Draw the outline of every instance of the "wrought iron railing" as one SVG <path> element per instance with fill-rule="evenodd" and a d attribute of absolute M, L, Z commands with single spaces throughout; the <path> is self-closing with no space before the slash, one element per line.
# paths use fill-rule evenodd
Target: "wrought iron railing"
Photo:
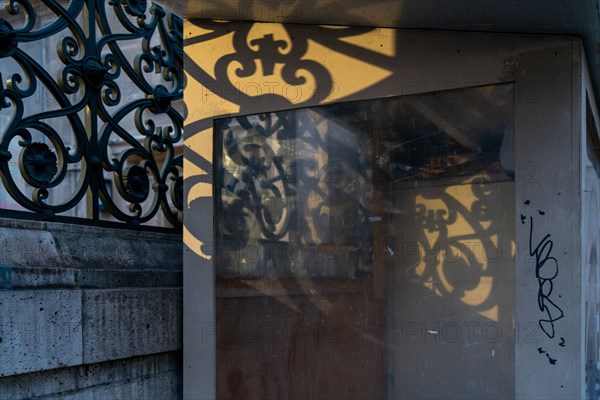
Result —
<path fill-rule="evenodd" d="M 145 225 L 182 226 L 183 185 L 181 145 L 183 125 L 182 19 L 145 0 L 39 0 L 5 0 L 0 19 L 0 170 L 0 216 L 113 225 L 128 227 Z"/>

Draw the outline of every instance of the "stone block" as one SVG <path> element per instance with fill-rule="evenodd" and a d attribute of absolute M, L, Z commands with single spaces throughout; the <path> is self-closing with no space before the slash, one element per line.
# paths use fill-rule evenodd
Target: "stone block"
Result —
<path fill-rule="evenodd" d="M 26 228 L 26 223 L 9 228 L 5 227 L 0 227 L 0 265 L 13 266 L 36 266 L 41 265 L 50 267 L 54 267 L 60 264 L 60 259 L 53 236 L 50 232 L 41 230 L 31 230 Z"/>
<path fill-rule="evenodd" d="M 83 290 L 83 325 L 84 363 L 88 363 L 177 350 L 182 347 L 182 290 L 178 288 L 123 288 L 125 289 Z"/>
<path fill-rule="evenodd" d="M 149 399 L 172 400 L 181 398 L 182 379 L 181 366 L 181 352 L 169 352 L 120 360 L 61 368 L 0 378 L 0 400 L 49 399 L 102 399 Z"/>
<path fill-rule="evenodd" d="M 151 232 L 46 222 L 15 220 L 0 218 L 0 266 L 17 267 L 56 268 L 135 269 L 181 270 L 183 262 L 182 248 L 182 238 L 180 234 Z"/>
<path fill-rule="evenodd" d="M 77 290 L 14 290 L 12 291 L 0 291 L 0 376 L 6 376 L 67 366 L 81 364 L 82 356 L 81 292 Z"/>

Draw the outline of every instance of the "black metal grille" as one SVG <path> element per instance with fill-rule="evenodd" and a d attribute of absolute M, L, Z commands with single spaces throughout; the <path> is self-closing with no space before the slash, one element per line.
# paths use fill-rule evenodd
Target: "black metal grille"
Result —
<path fill-rule="evenodd" d="M 69 2 L 53 0 L 6 0 L 0 18 L 0 76 L 0 151 L 0 172 L 2 179 L 0 194 L 0 216 L 116 225 L 126 227 L 149 225 L 182 227 L 183 185 L 181 145 L 183 126 L 182 19 L 145 0 L 74 0 Z"/>

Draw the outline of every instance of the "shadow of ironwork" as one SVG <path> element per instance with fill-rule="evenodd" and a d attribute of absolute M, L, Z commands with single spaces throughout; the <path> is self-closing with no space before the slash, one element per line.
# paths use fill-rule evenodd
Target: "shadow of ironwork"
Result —
<path fill-rule="evenodd" d="M 202 226 L 196 216 L 186 226 L 193 239 L 185 243 L 198 257 L 189 260 L 210 261 L 216 272 L 217 376 L 219 397 L 228 398 L 333 397 L 337 389 L 368 398 L 417 396 L 400 388 L 429 386 L 433 397 L 453 383 L 453 396 L 480 396 L 469 389 L 469 372 L 485 379 L 495 396 L 510 395 L 512 336 L 505 333 L 500 340 L 502 371 L 486 368 L 483 355 L 497 350 L 495 341 L 468 342 L 475 360 L 469 366 L 453 341 L 433 356 L 430 342 L 401 341 L 402 323 L 452 322 L 509 327 L 514 317 L 514 150 L 513 146 L 514 86 L 509 84 L 375 100 L 345 101 L 351 97 L 375 98 L 386 85 L 398 85 L 402 78 L 392 74 L 344 95 L 336 94 L 335 71 L 326 68 L 327 60 L 307 59 L 311 46 L 321 46 L 325 55 L 330 51 L 393 72 L 402 50 L 394 47 L 392 56 L 351 42 L 349 38 L 374 32 L 372 28 L 312 27 L 278 25 L 256 34 L 254 24 L 193 21 L 185 44 L 191 50 L 212 47 L 220 56 L 205 64 L 201 57 L 186 57 L 186 70 L 199 89 L 192 97 L 196 113 L 186 126 L 187 156 L 202 171 L 186 176 L 186 189 L 193 216 L 214 211 L 214 226 Z M 309 87 L 310 93 L 295 99 L 276 91 L 250 92 L 244 89 L 245 78 L 249 83 Z M 287 325 L 300 332 L 292 341 L 286 334 Z M 400 365 L 403 357 L 414 371 L 408 372 Z M 259 336 L 245 337 L 249 327 Z M 428 382 L 438 373 L 439 385 Z M 324 380 L 315 371 L 328 371 Z M 202 146 L 208 142 L 214 147 L 208 151 Z M 214 251 L 208 252 L 215 233 Z M 391 373 L 397 385 L 388 384 Z"/>
<path fill-rule="evenodd" d="M 432 395 L 450 380 L 466 388 L 457 376 L 456 360 L 461 350 L 452 346 L 439 351 L 435 357 L 421 358 L 418 351 L 430 351 L 427 341 L 409 346 L 380 325 L 358 326 L 349 321 L 355 313 L 343 314 L 336 302 L 347 295 L 345 302 L 358 311 L 370 303 L 381 320 L 391 325 L 419 321 L 433 326 L 442 322 L 481 327 L 509 327 L 513 317 L 514 213 L 509 205 L 514 199 L 514 170 L 501 149 L 510 134 L 511 102 L 512 88 L 500 88 L 495 110 L 482 111 L 478 98 L 462 106 L 478 108 L 480 126 L 471 120 L 451 121 L 460 131 L 445 132 L 426 114 L 417 113 L 425 108 L 441 110 L 442 99 L 450 94 L 412 96 L 332 105 L 216 120 L 215 129 L 217 161 L 215 203 L 217 241 L 215 257 L 218 304 L 223 307 L 237 297 L 245 312 L 230 310 L 231 318 L 263 320 L 258 309 L 294 320 L 297 325 L 309 324 L 306 315 L 321 315 L 355 336 L 335 336 L 341 342 L 358 343 L 376 354 L 387 354 L 392 359 L 410 359 L 415 371 L 398 373 L 396 395 L 415 396 L 408 388 L 421 388 L 407 383 L 420 380 L 423 368 L 437 375 L 441 384 L 429 385 Z M 484 354 L 494 343 L 472 341 L 470 351 Z M 502 372 L 484 369 L 477 375 L 492 382 Z M 268 307 L 256 302 L 261 295 L 279 304 Z M 505 351 L 496 359 L 509 366 L 510 351 Z M 481 365 L 476 362 L 461 368 L 474 374 Z M 511 347 L 512 335 L 501 337 L 503 349 Z M 237 348 L 238 342 L 227 346 L 228 337 L 222 336 L 223 349 Z M 476 96 L 488 95 L 497 88 L 481 88 Z M 503 369 L 501 382 L 512 379 L 508 369 Z M 446 120 L 458 111 L 449 109 Z M 365 300 L 349 293 L 363 293 Z M 370 356 L 362 355 L 370 362 L 377 362 Z M 311 335 L 298 341 L 314 340 Z M 224 367 L 223 375 L 232 373 Z M 457 388 L 456 396 L 465 394 Z"/>

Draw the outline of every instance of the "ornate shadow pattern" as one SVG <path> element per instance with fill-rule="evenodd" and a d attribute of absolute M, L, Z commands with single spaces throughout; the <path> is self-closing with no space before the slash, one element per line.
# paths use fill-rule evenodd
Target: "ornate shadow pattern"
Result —
<path fill-rule="evenodd" d="M 191 52 L 196 45 L 201 46 L 231 37 L 231 53 L 218 58 L 213 66 L 208 69 L 192 57 L 186 57 L 186 72 L 206 90 L 197 98 L 205 102 L 212 100 L 207 97 L 213 95 L 242 108 L 239 113 L 248 114 L 247 108 L 249 104 L 264 104 L 278 109 L 304 106 L 332 101 L 332 96 L 343 100 L 343 94 L 338 93 L 338 87 L 334 82 L 331 69 L 321 60 L 310 59 L 309 50 L 312 42 L 356 60 L 368 60 L 371 64 L 387 70 L 393 69 L 396 58 L 344 41 L 348 38 L 371 33 L 376 28 L 340 27 L 318 27 L 326 34 L 312 35 L 310 30 L 305 27 L 292 25 L 276 25 L 281 30 L 275 33 L 261 33 L 256 35 L 253 28 L 261 24 L 237 23 L 233 25 L 228 22 L 210 21 L 192 21 L 189 22 L 204 32 L 185 39 L 185 45 Z M 212 119 L 220 116 L 216 114 L 208 117 L 190 121 L 186 126 L 186 139 L 195 135 L 212 126 Z M 245 85 L 242 81 L 246 78 L 252 78 L 251 85 Z M 301 94 L 294 90 L 285 91 L 291 87 L 300 89 Z M 376 86 L 386 85 L 386 80 L 381 80 Z"/>
<path fill-rule="evenodd" d="M 217 391 L 222 398 L 335 397 L 341 390 L 363 398 L 418 397 L 410 388 L 427 389 L 431 396 L 466 398 L 473 393 L 468 376 L 480 376 L 490 393 L 507 398 L 511 376 L 510 368 L 487 368 L 485 354 L 510 366 L 513 342 L 506 334 L 494 342 L 473 338 L 466 356 L 464 342 L 445 335 L 444 327 L 509 327 L 514 318 L 514 186 L 514 85 L 504 84 L 456 90 L 443 84 L 418 88 L 424 94 L 382 98 L 387 84 L 400 88 L 404 79 L 393 72 L 400 58 L 408 54 L 393 38 L 371 29 L 194 21 L 186 29 L 186 70 L 188 74 L 190 115 L 186 127 L 186 159 L 197 168 L 186 170 L 187 244 L 186 265 L 197 276 L 207 277 L 205 265 L 215 268 L 217 375 Z M 336 385 L 319 386 L 323 370 Z M 412 323 L 418 333 L 408 338 L 403 324 Z M 249 346 L 243 327 L 257 328 Z M 286 326 L 298 328 L 292 340 L 286 340 Z M 214 225 L 203 226 L 201 220 L 214 212 Z M 392 374 L 396 387 L 385 388 Z M 400 367 L 390 370 L 390 361 Z"/>
<path fill-rule="evenodd" d="M 233 272 L 247 277 L 268 275 L 343 276 L 369 275 L 372 271 L 373 223 L 382 219 L 388 224 L 394 219 L 402 232 L 412 228 L 411 243 L 420 257 L 418 271 L 406 272 L 442 297 L 451 294 L 458 299 L 479 285 L 481 278 L 474 272 L 482 267 L 481 252 L 497 255 L 499 246 L 510 249 L 510 243 L 494 243 L 501 232 L 496 226 L 498 219 L 491 214 L 496 204 L 492 201 L 497 195 L 491 182 L 512 181 L 513 175 L 511 161 L 506 155 L 510 150 L 511 86 L 500 85 L 445 94 L 345 103 L 319 107 L 223 119 L 216 122 L 217 142 L 223 148 L 218 159 L 216 211 L 219 219 L 217 232 L 227 256 L 239 251 L 241 259 L 222 260 L 216 268 L 232 265 L 238 268 L 244 254 L 255 262 L 249 270 Z M 376 238 L 380 248 L 397 248 L 394 237 L 398 236 L 393 230 Z M 351 269 L 332 271 L 325 261 L 333 255 L 342 263 L 352 263 Z M 465 273 L 477 281 L 469 283 L 454 279 L 462 261 Z M 265 247 L 262 256 L 249 257 L 247 246 Z M 460 111 L 463 104 L 478 104 L 477 111 Z M 446 191 L 427 188 L 444 186 L 451 188 Z M 395 204 L 408 200 L 403 208 Z M 294 272 L 288 271 L 288 264 L 293 264 Z M 451 129 L 452 125 L 461 126 L 461 130 Z M 439 276 L 450 270 L 449 276 Z M 462 188 L 455 194 L 453 188 Z"/>
<path fill-rule="evenodd" d="M 11 73 L 0 84 L 0 170 L 3 187 L 17 204 L 17 210 L 1 210 L 3 216 L 85 223 L 72 211 L 86 201 L 85 217 L 99 223 L 117 219 L 131 227 L 146 223 L 161 213 L 174 228 L 181 227 L 183 203 L 183 158 L 176 150 L 182 138 L 183 120 L 181 102 L 183 94 L 182 47 L 182 19 L 145 0 L 74 0 L 69 2 L 52 0 L 10 0 L 4 2 L 6 10 L 0 19 L 0 60 Z M 44 41 L 56 44 L 48 57 L 57 66 L 54 74 L 42 55 L 32 54 L 30 45 Z M 33 106 L 45 97 L 55 105 L 38 110 Z"/>
<path fill-rule="evenodd" d="M 212 134 L 213 120 L 231 114 L 252 114 L 258 104 L 264 109 L 283 109 L 341 100 L 363 90 L 368 96 L 369 86 L 385 86 L 391 70 L 397 61 L 395 57 L 351 43 L 346 39 L 376 32 L 375 28 L 337 27 L 318 27 L 327 34 L 313 35 L 312 30 L 305 27 L 293 25 L 276 25 L 277 31 L 264 31 L 260 24 L 213 21 L 190 21 L 189 26 L 193 28 L 184 42 L 186 49 L 186 72 L 192 85 L 197 87 L 190 97 L 196 103 L 186 122 L 186 160 L 204 170 L 204 174 L 188 173 L 185 180 L 187 199 L 185 205 L 187 214 L 203 214 L 212 208 L 212 199 L 200 194 L 208 192 L 213 183 L 213 165 L 212 154 L 201 151 L 204 145 L 195 146 L 190 143 L 200 143 Z M 315 44 L 355 60 L 369 60 L 376 70 L 389 71 L 372 82 L 366 79 L 352 92 L 341 92 L 334 81 L 335 65 L 325 63 L 326 59 L 315 59 Z M 205 244 L 212 242 L 212 230 L 204 229 L 197 224 L 186 225 L 195 243 L 191 249 L 205 260 L 209 258 L 209 247 Z M 272 235 L 283 237 L 294 223 L 291 212 L 281 214 L 283 221 Z M 282 179 L 276 186 L 282 193 L 276 194 L 272 204 L 287 204 L 284 185 L 294 185 Z M 275 133 L 274 126 L 282 130 L 285 123 L 272 121 L 271 132 L 260 133 L 264 138 Z M 204 54 L 215 51 L 223 56 L 190 57 L 190 53 Z M 301 164 L 293 164 L 290 169 L 302 168 Z M 285 120 L 287 114 L 277 114 Z M 277 169 L 278 161 L 271 164 Z M 254 122 L 241 122 L 246 125 Z"/>
<path fill-rule="evenodd" d="M 217 210 L 220 216 L 218 233 L 224 237 L 222 244 L 233 252 L 252 246 L 263 247 L 263 256 L 246 271 L 246 276 L 264 275 L 277 269 L 278 276 L 350 276 L 367 273 L 370 268 L 370 246 L 361 246 L 372 241 L 371 231 L 368 227 L 372 193 L 370 176 L 372 176 L 370 144 L 368 137 L 345 126 L 334 116 L 338 110 L 311 109 L 262 114 L 255 116 L 221 120 L 217 124 L 218 137 L 223 143 L 223 168 L 218 170 L 219 188 Z M 240 265 L 230 260 L 224 260 L 219 266 Z M 329 262 L 339 257 L 348 261 L 344 264 Z M 236 255 L 243 258 L 246 251 Z"/>
<path fill-rule="evenodd" d="M 364 101 L 346 102 L 308 108 L 219 119 L 215 124 L 217 160 L 215 206 L 217 218 L 216 265 L 220 332 L 218 349 L 228 356 L 220 359 L 219 384 L 224 398 L 241 396 L 229 379 L 239 365 L 258 360 L 271 366 L 268 371 L 291 371 L 290 376 L 304 373 L 289 354 L 297 343 L 253 343 L 252 357 L 243 357 L 243 342 L 228 333 L 244 322 L 268 324 L 271 318 L 289 321 L 309 332 L 297 342 L 307 346 L 317 340 L 311 331 L 322 320 L 331 320 L 339 330 L 331 333 L 336 344 L 345 340 L 363 351 L 360 360 L 372 366 L 368 381 L 383 382 L 387 366 L 379 362 L 386 358 L 400 365 L 411 359 L 409 371 L 392 370 L 398 382 L 394 389 L 395 398 L 417 398 L 415 390 L 425 391 L 432 397 L 453 386 L 451 397 L 462 397 L 471 390 L 468 382 L 475 373 L 490 385 L 492 392 L 505 394 L 510 368 L 486 369 L 486 355 L 492 354 L 503 363 L 511 362 L 512 337 L 493 336 L 488 340 L 446 335 L 450 329 L 473 327 L 477 332 L 496 333 L 511 326 L 514 316 L 514 212 L 513 85 L 506 84 Z M 319 386 L 294 388 L 285 372 L 275 373 L 273 388 L 254 387 L 256 397 L 267 397 L 267 389 L 334 396 Z M 352 373 L 341 367 L 328 371 L 341 381 Z M 354 376 L 341 385 L 358 390 L 362 377 Z M 381 398 L 381 386 L 366 390 L 364 397 Z M 371 322 L 356 322 L 356 314 L 371 312 Z M 411 343 L 404 328 L 422 330 Z M 259 372 L 243 372 L 246 379 L 260 381 Z M 422 357 L 443 339 L 444 343 L 431 357 Z M 274 354 L 277 361 L 261 359 L 263 354 Z M 426 385 L 434 376 L 440 383 Z M 442 335 L 432 340 L 423 335 Z M 470 346 L 468 357 L 463 345 Z"/>

